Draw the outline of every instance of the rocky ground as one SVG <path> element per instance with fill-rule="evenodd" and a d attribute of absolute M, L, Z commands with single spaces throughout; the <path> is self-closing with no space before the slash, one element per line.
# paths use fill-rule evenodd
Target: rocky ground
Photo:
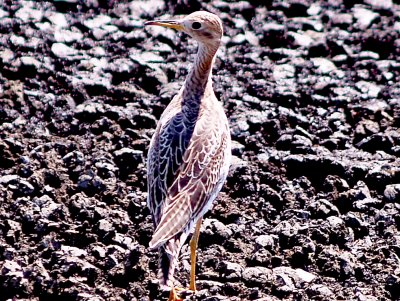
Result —
<path fill-rule="evenodd" d="M 212 212 L 206 215 L 200 239 L 198 267 L 198 292 L 193 300 L 400 300 L 400 61 L 400 2 L 396 0 L 358 0 L 190 1 L 149 1 L 62 0 L 45 2 L 4 0 L 0 4 L 0 300 L 165 300 L 156 282 L 157 253 L 146 249 L 152 234 L 152 224 L 146 204 L 145 159 L 150 138 L 162 111 L 179 88 L 195 55 L 196 44 L 185 36 L 163 28 L 143 28 L 143 21 L 204 9 L 218 14 L 224 22 L 226 34 L 215 68 L 215 90 L 225 107 L 230 121 L 235 159 L 227 182 Z M 188 283 L 189 260 L 188 249 L 184 247 L 176 277 L 183 287 Z"/>

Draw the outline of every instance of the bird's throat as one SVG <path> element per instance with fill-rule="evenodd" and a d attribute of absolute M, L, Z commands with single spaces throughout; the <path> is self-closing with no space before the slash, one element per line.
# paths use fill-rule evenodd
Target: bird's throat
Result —
<path fill-rule="evenodd" d="M 190 108 L 190 111 L 198 109 L 200 107 L 202 99 L 209 93 L 213 93 L 212 82 L 212 69 L 216 52 L 218 49 L 218 45 L 214 47 L 210 46 L 200 43 L 197 55 L 194 63 L 185 81 L 182 93 L 182 106 L 185 107 L 185 106 Z"/>

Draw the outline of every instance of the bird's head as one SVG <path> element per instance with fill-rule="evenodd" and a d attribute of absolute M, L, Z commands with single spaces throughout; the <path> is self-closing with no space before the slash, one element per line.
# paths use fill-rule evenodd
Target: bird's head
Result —
<path fill-rule="evenodd" d="M 202 11 L 197 11 L 187 16 L 182 19 L 174 20 L 157 20 L 146 22 L 145 25 L 154 25 L 166 27 L 175 29 L 179 31 L 183 31 L 199 42 L 206 44 L 219 44 L 223 34 L 223 30 L 222 23 L 219 17 L 214 14 L 208 12 Z"/>

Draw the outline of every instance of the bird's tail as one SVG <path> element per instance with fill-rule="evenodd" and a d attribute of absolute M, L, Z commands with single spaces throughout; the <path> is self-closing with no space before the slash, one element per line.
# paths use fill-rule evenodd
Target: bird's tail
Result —
<path fill-rule="evenodd" d="M 166 243 L 159 247 L 159 271 L 158 278 L 159 276 L 160 285 L 171 288 L 173 286 L 174 278 L 174 272 L 177 264 L 180 251 L 183 243 L 187 237 L 187 233 L 183 232 L 176 235 L 167 241 Z"/>
<path fill-rule="evenodd" d="M 174 273 L 177 261 L 172 254 L 170 254 L 166 251 L 165 246 L 161 246 L 159 249 L 159 271 L 158 276 L 160 283 L 161 286 L 166 287 L 164 288 L 169 287 L 169 288 L 173 286 L 174 277 Z"/>

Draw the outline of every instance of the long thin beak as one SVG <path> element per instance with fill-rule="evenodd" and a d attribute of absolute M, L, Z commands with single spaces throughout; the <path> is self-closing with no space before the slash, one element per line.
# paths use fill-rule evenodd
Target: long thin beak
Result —
<path fill-rule="evenodd" d="M 159 26 L 166 27 L 174 29 L 181 31 L 183 30 L 183 26 L 179 21 L 173 20 L 156 20 L 152 21 L 149 21 L 144 24 L 146 26 L 150 25 L 154 25 Z"/>

